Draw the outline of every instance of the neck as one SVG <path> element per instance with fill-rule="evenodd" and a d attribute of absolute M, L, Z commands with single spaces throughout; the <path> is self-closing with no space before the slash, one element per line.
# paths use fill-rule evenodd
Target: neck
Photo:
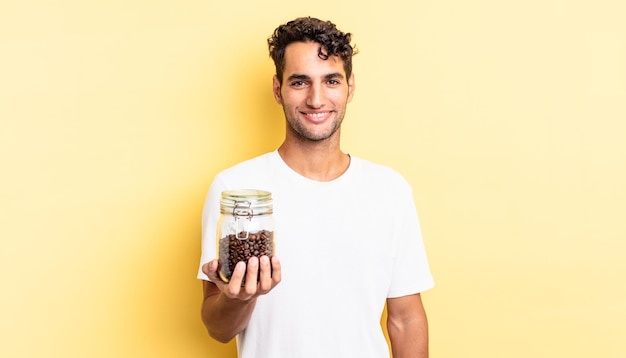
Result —
<path fill-rule="evenodd" d="M 335 179 L 342 175 L 348 169 L 350 162 L 350 156 L 340 150 L 339 145 L 325 142 L 304 144 L 286 140 L 279 148 L 278 152 L 285 163 L 293 170 L 299 174 L 310 179 L 318 181 L 330 181 Z"/>

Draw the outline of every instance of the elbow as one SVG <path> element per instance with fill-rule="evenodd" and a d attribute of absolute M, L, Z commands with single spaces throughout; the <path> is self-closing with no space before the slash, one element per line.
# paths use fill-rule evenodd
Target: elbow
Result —
<path fill-rule="evenodd" d="M 235 336 L 236 335 L 232 335 L 226 334 L 222 332 L 216 332 L 209 330 L 208 329 L 209 336 L 215 340 L 221 343 L 225 344 L 230 342 Z"/>
<path fill-rule="evenodd" d="M 235 338 L 238 333 L 237 331 L 233 331 L 225 330 L 223 326 L 219 325 L 209 324 L 210 323 L 203 318 L 203 322 L 208 333 L 211 338 L 221 343 L 225 344 L 230 342 L 234 338 Z"/>
<path fill-rule="evenodd" d="M 217 327 L 213 325 L 208 324 L 204 319 L 203 322 L 208 333 L 211 338 L 221 343 L 229 343 L 237 334 L 237 332 L 232 332 L 226 331 L 221 327 Z"/>

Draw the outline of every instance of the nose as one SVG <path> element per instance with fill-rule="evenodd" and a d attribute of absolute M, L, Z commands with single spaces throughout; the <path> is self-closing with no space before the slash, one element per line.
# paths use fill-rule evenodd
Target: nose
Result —
<path fill-rule="evenodd" d="M 320 108 L 323 106 L 323 102 L 324 96 L 323 90 L 320 84 L 313 84 L 310 88 L 309 92 L 308 93 L 306 104 L 311 108 Z"/>

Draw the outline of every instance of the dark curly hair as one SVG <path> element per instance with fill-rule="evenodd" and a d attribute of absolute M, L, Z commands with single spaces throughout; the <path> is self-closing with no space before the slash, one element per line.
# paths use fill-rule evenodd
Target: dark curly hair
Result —
<path fill-rule="evenodd" d="M 320 44 L 318 55 L 321 59 L 325 60 L 332 56 L 338 56 L 343 60 L 346 76 L 349 78 L 352 72 L 352 56 L 358 52 L 356 48 L 350 44 L 351 38 L 351 34 L 341 32 L 332 22 L 310 17 L 301 17 L 279 26 L 268 40 L 269 51 L 270 55 L 274 62 L 278 79 L 281 84 L 285 63 L 284 58 L 286 46 L 294 42 L 314 42 Z"/>

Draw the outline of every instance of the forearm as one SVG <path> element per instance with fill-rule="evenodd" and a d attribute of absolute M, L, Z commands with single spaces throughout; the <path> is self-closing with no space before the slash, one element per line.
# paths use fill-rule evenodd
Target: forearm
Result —
<path fill-rule="evenodd" d="M 388 333 L 391 343 L 392 352 L 394 358 L 427 358 L 429 354 L 428 343 L 428 326 L 427 317 L 422 303 L 420 294 L 416 294 L 397 298 L 388 299 L 387 304 L 388 313 L 387 322 Z"/>
<path fill-rule="evenodd" d="M 216 293 L 208 296 L 204 299 L 201 312 L 202 320 L 210 336 L 223 343 L 229 342 L 231 340 L 246 327 L 256 304 L 256 298 L 245 301 L 229 298 L 221 292 Z M 210 284 L 205 281 L 205 285 Z"/>
<path fill-rule="evenodd" d="M 410 321 L 400 322 L 396 322 L 388 321 L 387 324 L 393 355 L 394 358 L 428 358 L 428 327 L 425 315 L 422 319 L 415 319 Z"/>

